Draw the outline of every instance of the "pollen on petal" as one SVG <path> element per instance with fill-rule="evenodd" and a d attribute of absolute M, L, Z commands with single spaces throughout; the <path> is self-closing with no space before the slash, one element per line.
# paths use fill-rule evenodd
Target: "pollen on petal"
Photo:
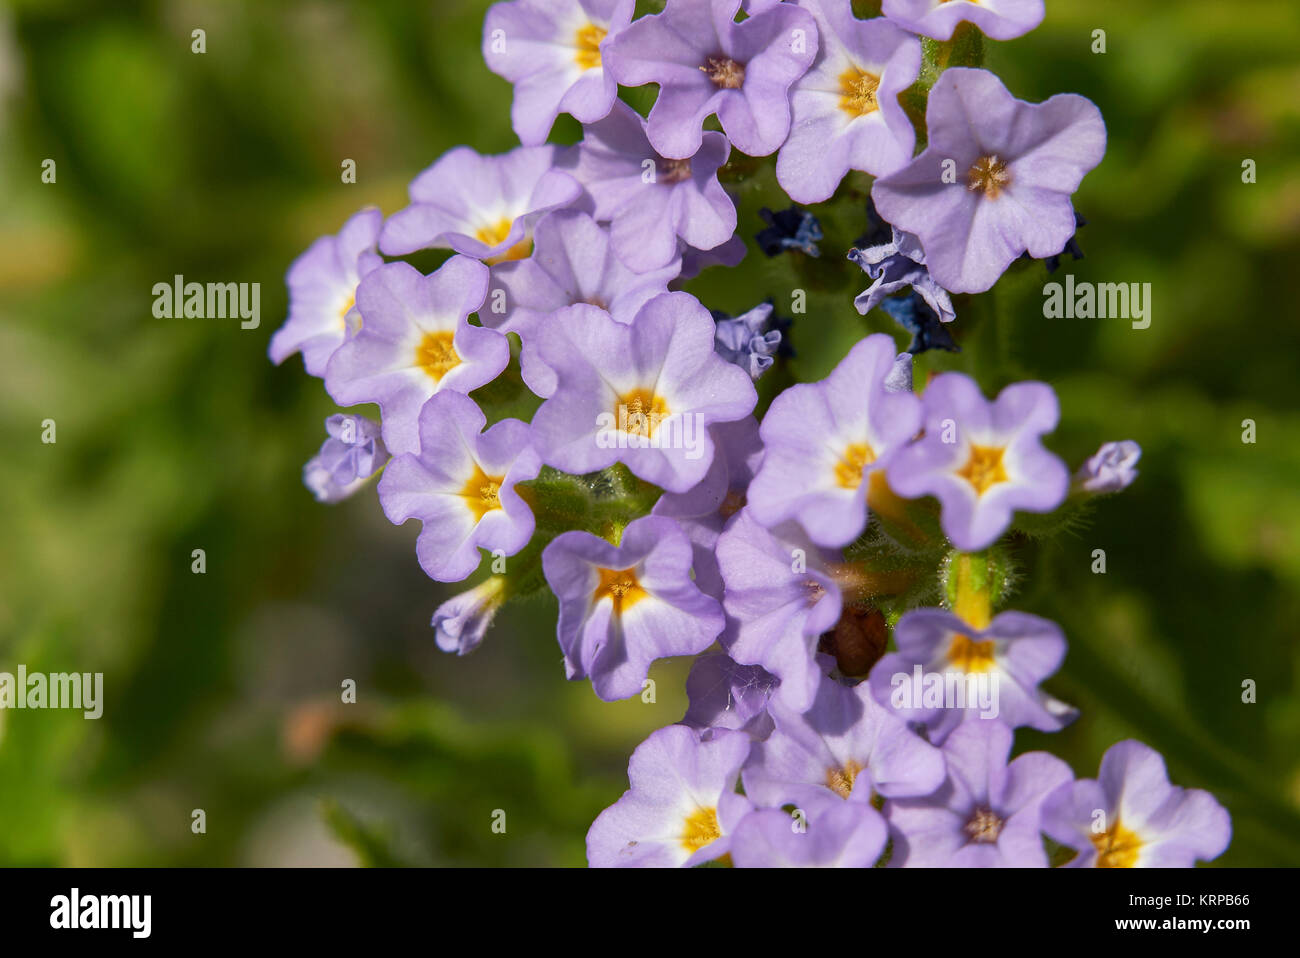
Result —
<path fill-rule="evenodd" d="M 455 348 L 453 331 L 435 331 L 426 333 L 415 350 L 415 365 L 422 369 L 437 384 L 445 375 L 462 362 Z"/>
<path fill-rule="evenodd" d="M 684 820 L 680 840 L 683 847 L 692 854 L 722 837 L 715 808 L 700 806 Z"/>
<path fill-rule="evenodd" d="M 602 66 L 600 44 L 608 32 L 603 28 L 593 23 L 589 23 L 575 32 L 575 60 L 579 67 L 586 70 Z"/>
<path fill-rule="evenodd" d="M 1008 481 L 1009 477 L 1004 465 L 1005 447 L 983 446 L 972 444 L 967 462 L 956 474 L 967 481 L 974 489 L 977 496 L 982 496 L 993 486 L 999 483 Z"/>
<path fill-rule="evenodd" d="M 862 481 L 863 473 L 866 467 L 875 461 L 876 454 L 868 443 L 855 443 L 847 447 L 834 467 L 836 482 L 841 487 L 853 490 L 858 488 Z"/>
<path fill-rule="evenodd" d="M 1127 867 L 1135 867 L 1143 842 L 1137 834 L 1124 826 L 1117 819 L 1105 833 L 1092 835 L 1091 840 L 1098 853 L 1096 867 L 1110 868 Z"/>
<path fill-rule="evenodd" d="M 972 843 L 996 843 L 1005 823 L 999 815 L 986 806 L 980 806 L 975 809 L 963 828 Z"/>
<path fill-rule="evenodd" d="M 996 642 L 992 639 L 977 641 L 963 634 L 958 634 L 954 636 L 947 655 L 949 663 L 967 673 L 988 671 L 995 663 Z"/>
<path fill-rule="evenodd" d="M 494 248 L 505 242 L 509 237 L 513 224 L 511 218 L 503 217 L 497 221 L 483 226 L 475 232 L 475 238 L 486 246 Z M 523 259 L 531 255 L 533 248 L 532 238 L 527 236 L 499 255 L 485 259 L 484 263 L 489 266 L 508 261 Z"/>
<path fill-rule="evenodd" d="M 840 75 L 839 79 L 841 91 L 839 105 L 841 110 L 855 118 L 875 112 L 879 107 L 877 96 L 880 78 L 876 75 L 853 66 Z"/>
<path fill-rule="evenodd" d="M 499 494 L 504 478 L 490 476 L 475 462 L 474 472 L 462 488 L 460 494 L 464 499 L 467 507 L 474 516 L 476 522 L 489 512 L 501 508 Z"/>
<path fill-rule="evenodd" d="M 850 797 L 857 775 L 862 771 L 863 767 L 860 763 L 849 759 L 842 767 L 831 767 L 826 770 L 826 785 L 841 797 L 846 799 Z"/>
<path fill-rule="evenodd" d="M 666 401 L 651 389 L 638 388 L 619 396 L 613 410 L 618 427 L 621 431 L 631 434 L 639 435 L 647 439 L 651 438 L 659 424 L 671 414 Z"/>
<path fill-rule="evenodd" d="M 599 580 L 593 596 L 593 602 L 599 602 L 607 597 L 613 602 L 615 614 L 620 616 L 627 610 L 646 597 L 648 593 L 640 584 L 634 569 L 626 569 L 618 570 L 598 568 Z"/>
<path fill-rule="evenodd" d="M 967 187 L 973 192 L 982 192 L 988 199 L 997 199 L 1011 180 L 1011 174 L 1006 163 L 995 154 L 980 157 L 970 168 L 967 175 Z"/>
<path fill-rule="evenodd" d="M 740 89 L 743 85 L 745 77 L 745 66 L 729 57 L 720 55 L 708 57 L 703 65 L 699 67 L 716 87 L 723 89 Z"/>

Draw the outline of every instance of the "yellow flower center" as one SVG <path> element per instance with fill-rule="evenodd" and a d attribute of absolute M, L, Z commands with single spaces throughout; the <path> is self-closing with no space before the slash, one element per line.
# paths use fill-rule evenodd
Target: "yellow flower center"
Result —
<path fill-rule="evenodd" d="M 948 650 L 948 661 L 954 666 L 967 673 L 988 671 L 994 664 L 995 640 L 974 641 L 964 634 L 956 634 Z"/>
<path fill-rule="evenodd" d="M 575 60 L 582 69 L 586 70 L 601 66 L 600 44 L 608 32 L 603 28 L 592 23 L 588 24 L 577 31 L 575 37 Z"/>
<path fill-rule="evenodd" d="M 426 372 L 436 384 L 452 369 L 459 365 L 461 360 L 454 346 L 454 334 L 450 331 L 427 332 L 415 350 L 415 364 Z"/>
<path fill-rule="evenodd" d="M 848 760 L 843 767 L 832 767 L 827 769 L 826 776 L 826 785 L 843 798 L 849 798 L 857 775 L 862 771 L 863 766 L 852 760 Z"/>
<path fill-rule="evenodd" d="M 1011 175 L 1006 164 L 995 153 L 981 157 L 970 168 L 967 175 L 967 187 L 973 192 L 982 192 L 988 199 L 997 199 L 1003 190 L 1011 182 Z"/>
<path fill-rule="evenodd" d="M 638 388 L 618 397 L 614 412 L 619 428 L 628 433 L 650 438 L 659 424 L 671 413 L 665 401 L 650 389 Z"/>
<path fill-rule="evenodd" d="M 873 449 L 867 443 L 858 443 L 848 446 L 834 467 L 834 472 L 837 483 L 842 487 L 853 490 L 858 488 L 861 483 L 865 468 L 873 462 L 876 457 Z"/>
<path fill-rule="evenodd" d="M 698 807 L 695 811 L 685 818 L 680 839 L 682 846 L 692 854 L 721 837 L 721 831 L 718 823 L 716 810 L 711 807 Z"/>
<path fill-rule="evenodd" d="M 504 478 L 488 476 L 476 462 L 474 472 L 462 488 L 460 494 L 465 500 L 467 506 L 478 522 L 486 513 L 501 508 L 499 493 Z"/>
<path fill-rule="evenodd" d="M 971 444 L 968 462 L 955 473 L 969 482 L 976 492 L 977 496 L 982 496 L 991 486 L 1009 480 L 1003 461 L 1005 452 L 1005 447 L 982 446 Z"/>
<path fill-rule="evenodd" d="M 1109 868 L 1132 867 L 1136 865 L 1143 842 L 1136 833 L 1126 828 L 1117 820 L 1106 833 L 1092 835 L 1091 840 L 1098 853 L 1096 867 Z"/>
<path fill-rule="evenodd" d="M 488 224 L 477 230 L 474 237 L 487 246 L 493 248 L 503 243 L 508 239 L 513 223 L 510 218 L 503 217 L 495 223 Z M 533 246 L 531 237 L 526 236 L 503 253 L 483 260 L 488 266 L 507 261 L 523 259 L 531 255 Z"/>
<path fill-rule="evenodd" d="M 855 118 L 869 114 L 878 109 L 877 92 L 881 80 L 878 76 L 853 66 L 840 75 L 840 109 Z"/>
<path fill-rule="evenodd" d="M 634 569 L 615 570 L 600 568 L 597 570 L 599 577 L 598 583 L 593 595 L 593 602 L 597 603 L 606 598 L 612 601 L 615 614 L 619 616 L 649 594 L 640 586 Z"/>
<path fill-rule="evenodd" d="M 725 56 L 720 55 L 708 57 L 703 65 L 699 67 L 713 83 L 717 87 L 721 89 L 738 89 L 742 87 L 745 76 L 745 66 Z"/>

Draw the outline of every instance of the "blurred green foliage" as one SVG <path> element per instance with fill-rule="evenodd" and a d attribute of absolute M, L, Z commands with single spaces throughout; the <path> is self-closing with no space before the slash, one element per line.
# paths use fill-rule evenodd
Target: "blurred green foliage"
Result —
<path fill-rule="evenodd" d="M 105 714 L 97 723 L 70 712 L 0 712 L 0 864 L 582 864 L 586 825 L 625 788 L 626 755 L 653 729 L 681 718 L 685 663 L 659 663 L 657 702 L 598 703 L 587 685 L 565 683 L 548 600 L 506 609 L 479 653 L 457 660 L 436 651 L 427 620 L 450 589 L 427 580 L 414 560 L 415 527 L 390 527 L 370 494 L 332 508 L 315 504 L 298 479 L 333 405 L 295 359 L 276 370 L 264 350 L 286 307 L 283 272 L 300 251 L 365 203 L 397 210 L 412 176 L 459 142 L 489 153 L 510 148 L 509 86 L 483 66 L 478 41 L 485 0 L 311 2 L 30 0 L 0 11 L 0 493 L 7 517 L 0 541 L 0 670 L 104 672 Z M 1077 194 L 1086 260 L 1064 265 L 1080 279 L 1152 283 L 1155 318 L 1145 331 L 1116 320 L 1044 320 L 1040 263 L 1013 273 L 991 294 L 958 304 L 958 354 L 925 355 L 917 370 L 971 370 L 990 393 L 1015 377 L 1045 378 L 1059 390 L 1064 415 L 1052 446 L 1074 464 L 1107 439 L 1136 438 L 1145 450 L 1137 485 L 1101 505 L 1080 533 L 1017 547 L 1026 578 L 1012 605 L 1062 622 L 1072 649 L 1050 690 L 1084 710 L 1081 720 L 1057 736 L 1020 733 L 1018 747 L 1053 749 L 1086 776 L 1114 740 L 1136 736 L 1166 753 L 1175 782 L 1212 789 L 1233 813 L 1236 835 L 1223 865 L 1300 864 L 1300 412 L 1296 384 L 1300 312 L 1300 8 L 1291 0 L 1051 0 L 1046 24 L 1025 39 L 989 46 L 988 63 L 1024 99 L 1077 91 L 1099 103 L 1110 130 L 1108 156 Z M 689 287 L 711 307 L 737 313 L 769 295 L 786 314 L 795 287 L 810 293 L 792 336 L 799 355 L 764 381 L 764 396 L 794 379 L 820 378 L 868 330 L 901 334 L 881 312 L 859 318 L 850 297 L 866 283 L 839 259 L 859 233 L 867 178 L 853 176 L 825 212 L 825 258 L 764 260 L 755 248 L 740 269 L 708 271 Z M 154 319 L 151 287 L 180 273 L 188 280 L 262 283 L 262 328 L 242 331 L 236 321 Z M 760 229 L 759 207 L 783 205 L 766 164 L 732 170 L 746 238 Z M 358 704 L 339 704 L 340 682 L 357 680 Z M 1108 574 L 1090 573 L 1093 549 L 1107 550 Z M 1258 682 L 1258 704 L 1241 703 L 1242 680 Z M 344 158 L 357 161 L 357 184 L 339 182 Z M 1242 184 L 1244 158 L 1257 161 L 1258 183 Z M 57 444 L 39 441 L 44 419 L 57 422 Z M 193 29 L 206 30 L 207 53 L 191 53 Z M 57 182 L 41 183 L 43 159 L 56 160 Z M 202 548 L 208 571 L 191 573 L 191 550 Z M 206 811 L 207 833 L 189 830 L 196 808 Z M 1257 423 L 1257 443 L 1241 442 L 1244 419 Z M 1106 30 L 1107 53 L 1090 52 L 1096 29 Z"/>

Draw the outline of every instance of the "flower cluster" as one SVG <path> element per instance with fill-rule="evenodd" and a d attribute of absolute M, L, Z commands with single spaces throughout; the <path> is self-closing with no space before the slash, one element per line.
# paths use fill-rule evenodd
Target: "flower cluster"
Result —
<path fill-rule="evenodd" d="M 1055 391 L 1044 382 L 1012 382 L 991 398 L 964 372 L 931 373 L 918 391 L 915 352 L 956 347 L 945 325 L 962 326 L 954 304 L 991 288 L 1017 259 L 1053 259 L 1074 246 L 1073 194 L 1106 150 L 1100 111 L 1080 95 L 1024 103 L 979 64 L 983 41 L 1019 38 L 1043 19 L 1042 0 L 885 0 L 881 16 L 858 19 L 849 0 L 747 0 L 687 0 L 667 0 L 661 11 L 634 19 L 633 0 L 509 0 L 490 7 L 482 34 L 486 66 L 513 84 L 512 125 L 522 145 L 501 156 L 454 148 L 411 182 L 409 205 L 387 217 L 369 208 L 309 248 L 290 270 L 291 316 L 270 344 L 276 363 L 297 352 L 339 406 L 377 405 L 381 423 L 340 413 L 304 479 L 320 500 L 344 499 L 382 469 L 377 497 L 391 522 L 420 521 L 417 560 L 433 580 L 477 582 L 435 610 L 432 623 L 440 649 L 466 655 L 480 644 L 503 603 L 549 592 L 558 602 L 556 634 L 568 676 L 610 701 L 644 694 L 655 659 L 694 655 L 684 719 L 654 733 L 631 755 L 628 792 L 596 819 L 586 840 L 591 865 L 908 866 L 1188 865 L 1222 854 L 1231 836 L 1227 813 L 1208 793 L 1171 786 L 1161 756 L 1135 740 L 1113 746 L 1092 781 L 1044 751 L 1012 755 L 1015 728 L 1058 731 L 1078 714 L 1044 688 L 1068 652 L 1062 628 L 1043 617 L 1003 608 L 1021 575 L 1019 541 L 1070 525 L 1087 502 L 1135 480 L 1138 444 L 1111 441 L 1074 470 L 1044 443 L 1061 416 Z M 741 155 L 763 159 L 792 203 L 826 203 L 848 177 L 871 178 L 873 234 L 826 262 L 873 281 L 853 303 L 862 315 L 882 308 L 914 333 L 907 352 L 882 332 L 863 336 L 824 379 L 768 390 L 790 349 L 791 321 L 775 317 L 772 298 L 737 317 L 709 310 L 687 287 L 701 270 L 737 265 L 748 251 L 725 172 Z M 818 219 L 795 205 L 766 219 L 757 244 L 769 255 L 818 256 Z M 560 112 L 583 126 L 575 146 L 547 143 Z M 401 258 L 439 248 L 450 254 L 427 276 Z M 626 87 L 658 86 L 645 117 L 627 104 Z"/>

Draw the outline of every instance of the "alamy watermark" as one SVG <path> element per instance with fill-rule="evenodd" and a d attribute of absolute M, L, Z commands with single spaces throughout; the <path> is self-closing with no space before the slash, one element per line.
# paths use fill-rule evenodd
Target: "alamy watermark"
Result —
<path fill-rule="evenodd" d="M 603 449 L 684 449 L 688 460 L 697 460 L 703 456 L 706 427 L 703 414 L 697 413 L 662 415 L 653 411 L 648 413 L 621 403 L 616 412 L 603 412 L 597 415 L 596 445 Z"/>
<path fill-rule="evenodd" d="M 926 672 L 920 664 L 915 664 L 912 673 L 898 672 L 891 677 L 890 703 L 894 709 L 978 709 L 981 718 L 996 718 L 999 713 L 999 673 L 993 671 L 983 672 L 969 672 L 954 670 L 942 672 Z"/>
<path fill-rule="evenodd" d="M 79 888 L 73 887 L 68 895 L 56 895 L 51 900 L 50 928 L 57 930 L 90 929 L 94 930 L 115 929 L 130 930 L 135 939 L 149 938 L 151 934 L 151 895 L 82 895 Z"/>
<path fill-rule="evenodd" d="M 151 287 L 154 298 L 153 315 L 157 318 L 201 318 L 216 319 L 239 318 L 242 329 L 257 329 L 260 323 L 260 283 L 210 283 L 185 282 L 182 275 L 176 274 L 172 283 L 160 282 Z"/>
<path fill-rule="evenodd" d="M 1094 283 L 1086 281 L 1076 283 L 1072 274 L 1066 274 L 1065 283 L 1049 282 L 1043 286 L 1044 299 L 1043 314 L 1045 318 L 1112 318 L 1131 319 L 1133 329 L 1147 329 L 1151 321 L 1151 283 Z"/>
<path fill-rule="evenodd" d="M 80 709 L 85 719 L 100 719 L 103 709 L 103 673 L 28 673 L 25 665 L 19 664 L 16 673 L 0 672 L 0 709 Z"/>

